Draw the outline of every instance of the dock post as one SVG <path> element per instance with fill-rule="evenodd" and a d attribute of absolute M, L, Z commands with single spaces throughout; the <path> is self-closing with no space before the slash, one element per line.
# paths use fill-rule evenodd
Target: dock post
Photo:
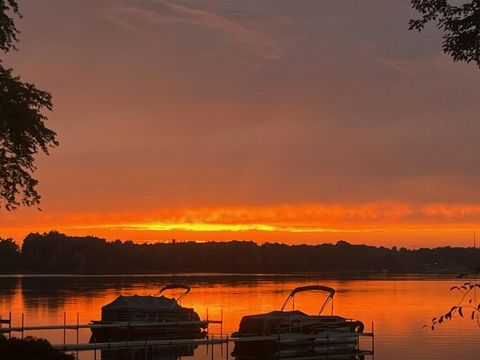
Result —
<path fill-rule="evenodd" d="M 76 317 L 76 339 L 78 345 L 79 342 L 79 312 L 77 312 Z"/>
<path fill-rule="evenodd" d="M 221 310 L 221 316 L 220 331 L 220 336 L 223 337 L 223 314 L 224 316 L 223 311 L 223 307 Z"/>
<path fill-rule="evenodd" d="M 66 342 L 66 311 L 64 311 L 64 321 L 63 336 L 63 343 L 65 346 Z"/>
<path fill-rule="evenodd" d="M 211 351 L 211 360 L 214 360 L 214 334 L 212 334 L 212 343 L 211 348 L 212 346 Z"/>
<path fill-rule="evenodd" d="M 229 358 L 229 337 L 227 333 L 226 338 L 226 360 L 230 359 Z"/>
<path fill-rule="evenodd" d="M 0 330 L 3 326 L 3 322 L 4 324 L 3 320 L 3 316 L 4 315 L 0 314 Z M 9 325 L 7 325 L 7 327 L 12 327 Z"/>
<path fill-rule="evenodd" d="M 375 350 L 375 338 L 374 327 L 374 323 L 372 320 L 372 351 L 374 354 Z"/>
<path fill-rule="evenodd" d="M 76 333 L 76 340 L 78 345 L 79 343 L 79 312 L 77 312 L 77 318 L 76 316 L 77 320 Z M 78 351 L 77 349 L 76 356 L 77 354 L 77 360 L 78 358 Z"/>
<path fill-rule="evenodd" d="M 11 329 L 12 325 L 12 313 L 13 312 L 9 311 L 9 326 Z M 9 331 L 9 335 L 8 336 L 10 340 L 11 337 L 11 331 Z"/>
<path fill-rule="evenodd" d="M 24 314 L 22 311 L 21 326 L 21 339 L 24 339 Z"/>
<path fill-rule="evenodd" d="M 210 329 L 209 328 L 209 312 L 207 307 L 206 311 L 206 315 L 207 327 L 208 331 L 207 329 L 208 333 Z M 206 347 L 206 353 L 208 356 L 209 349 L 209 345 L 207 342 Z"/>

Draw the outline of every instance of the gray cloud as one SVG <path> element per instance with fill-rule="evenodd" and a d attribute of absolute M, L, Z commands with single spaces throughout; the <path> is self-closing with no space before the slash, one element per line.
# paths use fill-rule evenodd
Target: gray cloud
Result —
<path fill-rule="evenodd" d="M 181 24 L 213 30 L 219 30 L 245 50 L 267 59 L 278 59 L 284 51 L 271 36 L 255 28 L 257 18 L 245 12 L 237 11 L 226 11 L 216 8 L 217 3 L 211 1 L 194 3 L 181 1 L 163 0 L 135 1 L 136 0 L 115 1 L 107 8 L 102 10 L 103 16 L 121 26 L 136 31 L 143 31 L 146 23 L 154 25 L 169 24 Z"/>
<path fill-rule="evenodd" d="M 55 109 L 48 123 L 59 132 L 62 145 L 46 160 L 40 158 L 39 171 L 45 210 L 53 206 L 85 209 L 134 207 L 249 203 L 362 202 L 383 200 L 406 202 L 480 202 L 478 141 L 480 104 L 480 72 L 473 66 L 455 63 L 441 53 L 437 38 L 430 37 L 431 33 L 418 34 L 405 29 L 409 18 L 408 2 L 378 0 L 358 1 L 169 1 L 81 1 L 47 0 L 25 2 L 20 53 L 12 53 L 5 61 L 26 78 L 55 94 Z"/>

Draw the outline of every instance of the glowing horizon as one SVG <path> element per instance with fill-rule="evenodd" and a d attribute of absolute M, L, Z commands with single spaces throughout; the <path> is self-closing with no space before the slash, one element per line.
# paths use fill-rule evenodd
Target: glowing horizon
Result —
<path fill-rule="evenodd" d="M 36 213 L 28 215 L 26 222 L 12 214 L 0 216 L 1 223 L 9 223 L 10 227 L 0 227 L 0 236 L 14 236 L 20 241 L 28 232 L 43 232 L 55 230 L 71 234 L 77 234 L 102 236 L 108 239 L 120 238 L 124 240 L 145 241 L 159 241 L 159 237 L 165 239 L 178 238 L 178 240 L 232 240 L 238 238 L 259 242 L 274 241 L 296 244 L 318 238 L 317 243 L 327 240 L 334 242 L 341 239 L 356 243 L 362 242 L 381 245 L 403 244 L 410 247 L 420 237 L 424 237 L 426 242 L 441 245 L 445 238 L 461 236 L 464 245 L 469 246 L 472 232 L 480 226 L 478 219 L 480 212 L 480 206 L 468 204 L 432 204 L 418 205 L 399 203 L 370 203 L 353 205 L 334 205 L 316 204 L 298 205 L 209 207 L 166 209 L 158 209 L 141 212 L 48 214 Z"/>

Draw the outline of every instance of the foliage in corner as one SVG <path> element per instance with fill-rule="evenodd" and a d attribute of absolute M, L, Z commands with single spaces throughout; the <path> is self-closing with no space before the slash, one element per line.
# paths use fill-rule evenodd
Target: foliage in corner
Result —
<path fill-rule="evenodd" d="M 452 57 L 454 61 L 463 61 L 467 63 L 474 62 L 480 68 L 480 0 L 476 0 L 466 1 L 462 4 L 453 5 L 449 0 L 411 0 L 411 6 L 421 14 L 420 18 L 410 20 L 409 25 L 410 30 L 415 29 L 421 32 L 427 23 L 434 22 L 439 29 L 443 31 L 443 42 L 442 47 L 444 52 Z"/>
<path fill-rule="evenodd" d="M 432 319 L 430 327 L 434 331 L 436 326 L 440 325 L 448 320 L 452 320 L 453 317 L 458 315 L 461 318 L 468 318 L 472 320 L 475 320 L 480 327 L 480 304 L 477 299 L 476 291 L 480 288 L 480 284 L 475 282 L 467 281 L 462 285 L 450 287 L 450 291 L 458 291 L 461 295 L 459 302 L 447 312 L 439 316 Z"/>
<path fill-rule="evenodd" d="M 0 333 L 0 347 L 1 359 L 6 360 L 74 360 L 73 355 L 66 354 L 62 352 L 55 350 L 47 340 L 33 337 L 26 337 L 25 339 L 21 339 L 13 337 L 8 339 Z"/>
<path fill-rule="evenodd" d="M 36 88 L 34 84 L 22 82 L 18 76 L 13 75 L 12 69 L 4 67 L 0 59 L 0 207 L 2 203 L 7 210 L 12 210 L 21 205 L 32 206 L 38 206 L 40 202 L 40 196 L 36 189 L 38 182 L 32 175 L 35 170 L 35 156 L 40 150 L 48 155 L 48 149 L 58 145 L 55 132 L 47 128 L 44 122 L 47 118 L 41 111 L 52 110 L 52 98 L 49 93 Z M 6 53 L 11 50 L 16 50 L 15 44 L 18 40 L 17 36 L 19 32 L 15 25 L 13 16 L 21 17 L 16 0 L 0 0 L 0 50 Z"/>

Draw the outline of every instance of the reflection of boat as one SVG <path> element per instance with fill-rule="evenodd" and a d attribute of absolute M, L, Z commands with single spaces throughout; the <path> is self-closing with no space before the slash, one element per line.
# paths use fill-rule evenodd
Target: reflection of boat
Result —
<path fill-rule="evenodd" d="M 330 352 L 326 354 L 320 355 L 321 354 L 312 355 L 308 353 L 298 354 L 292 357 L 288 357 L 288 360 L 364 360 L 366 355 L 361 352 L 357 352 L 353 351 L 348 353 L 336 353 Z M 273 354 L 270 356 L 263 355 L 254 356 L 256 355 L 249 356 L 245 356 L 235 357 L 236 360 L 260 360 L 286 358 L 285 356 L 281 356 L 277 354 Z"/>
<path fill-rule="evenodd" d="M 101 360 L 143 360 L 147 359 L 152 360 L 177 360 L 183 357 L 189 357 L 194 355 L 194 346 L 188 345 L 183 345 L 181 346 L 149 346 L 137 349 L 102 350 L 101 355 Z"/>
<path fill-rule="evenodd" d="M 263 314 L 244 316 L 241 321 L 238 332 L 232 334 L 236 339 L 233 355 L 243 358 L 244 356 L 264 354 L 272 354 L 276 357 L 287 357 L 310 356 L 328 354 L 348 354 L 354 352 L 358 347 L 358 338 L 364 327 L 362 322 L 350 320 L 343 317 L 331 315 L 320 315 L 330 302 L 333 311 L 333 298 L 336 290 L 325 286 L 312 285 L 300 287 L 293 290 L 286 300 L 280 311 L 275 311 Z M 294 306 L 294 298 L 297 293 L 306 291 L 320 291 L 329 293 L 322 306 L 318 315 L 309 315 L 299 311 L 284 311 L 291 300 Z"/>
<path fill-rule="evenodd" d="M 193 309 L 182 307 L 178 302 L 191 291 L 187 285 L 169 284 L 161 289 L 157 296 L 119 296 L 112 302 L 102 307 L 102 321 L 91 321 L 91 328 L 92 333 L 91 342 L 101 342 L 125 340 L 166 339 L 184 339 L 201 338 L 206 336 L 205 330 L 208 323 L 200 320 L 199 316 Z M 184 289 L 184 293 L 176 299 L 163 296 L 163 292 L 171 289 Z"/>

